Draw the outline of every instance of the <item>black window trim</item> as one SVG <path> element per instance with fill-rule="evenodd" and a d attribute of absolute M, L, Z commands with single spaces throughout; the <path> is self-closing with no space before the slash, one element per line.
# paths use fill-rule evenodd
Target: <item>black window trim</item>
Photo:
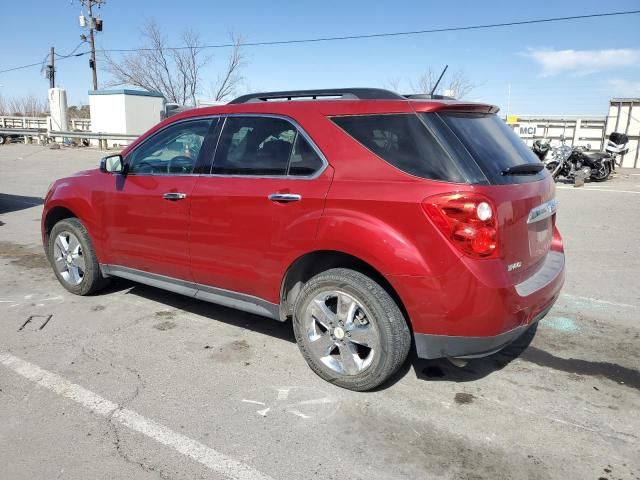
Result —
<path fill-rule="evenodd" d="M 262 178 L 275 179 L 304 180 L 312 180 L 318 178 L 325 171 L 329 164 L 325 156 L 317 145 L 299 123 L 289 116 L 276 114 L 248 113 L 231 113 L 219 115 L 224 118 L 216 141 L 216 146 L 213 153 L 210 165 L 209 173 L 202 174 L 210 177 L 233 178 L 243 178 L 258 179 Z M 284 120 L 292 124 L 296 130 L 296 134 L 301 134 L 321 160 L 322 166 L 312 174 L 304 176 L 298 175 L 289 175 L 289 162 L 287 166 L 287 174 L 283 175 L 254 175 L 232 174 L 213 174 L 214 161 L 218 146 L 226 121 L 230 117 L 253 117 L 272 118 Z"/>

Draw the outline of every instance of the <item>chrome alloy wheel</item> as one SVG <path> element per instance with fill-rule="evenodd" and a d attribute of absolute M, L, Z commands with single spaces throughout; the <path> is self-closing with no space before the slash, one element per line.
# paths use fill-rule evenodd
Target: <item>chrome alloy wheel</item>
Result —
<path fill-rule="evenodd" d="M 314 297 L 307 307 L 304 317 L 304 330 L 307 337 L 310 353 L 330 369 L 342 375 L 355 375 L 360 373 L 370 366 L 380 347 L 379 333 L 375 324 L 370 321 L 371 317 L 362 305 L 352 296 L 344 292 L 334 290 L 323 292 Z"/>
<path fill-rule="evenodd" d="M 56 269 L 66 283 L 75 286 L 80 284 L 84 278 L 86 267 L 85 260 L 82 247 L 77 237 L 72 233 L 67 231 L 63 231 L 55 238 L 53 253 Z"/>

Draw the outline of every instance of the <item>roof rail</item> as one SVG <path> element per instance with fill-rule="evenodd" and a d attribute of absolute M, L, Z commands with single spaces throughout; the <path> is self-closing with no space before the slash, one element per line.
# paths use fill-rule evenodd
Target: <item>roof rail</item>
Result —
<path fill-rule="evenodd" d="M 444 100 L 455 100 L 455 98 L 454 97 L 437 94 L 432 94 L 424 93 L 422 94 L 407 94 L 402 96 L 406 97 L 404 98 L 417 100 L 421 99 Z"/>
<path fill-rule="evenodd" d="M 396 93 L 387 90 L 374 88 L 339 88 L 335 89 L 311 90 L 280 91 L 249 94 L 241 96 L 229 102 L 229 104 L 236 104 L 254 102 L 302 99 L 323 100 L 343 99 L 348 100 L 403 100 L 404 97 Z"/>

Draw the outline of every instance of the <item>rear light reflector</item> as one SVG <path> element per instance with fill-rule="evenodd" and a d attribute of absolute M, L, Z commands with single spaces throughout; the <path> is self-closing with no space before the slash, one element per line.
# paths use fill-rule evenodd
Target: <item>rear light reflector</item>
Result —
<path fill-rule="evenodd" d="M 426 198 L 422 203 L 422 207 L 435 226 L 452 242 L 455 247 L 468 256 L 476 258 L 490 258 L 498 256 L 498 232 L 495 206 L 491 200 L 475 193 L 449 193 Z"/>

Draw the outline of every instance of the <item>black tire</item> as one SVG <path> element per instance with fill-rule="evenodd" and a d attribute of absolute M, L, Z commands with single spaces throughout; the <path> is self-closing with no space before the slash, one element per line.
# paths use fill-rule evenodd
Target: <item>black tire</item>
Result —
<path fill-rule="evenodd" d="M 81 221 L 76 218 L 67 218 L 56 223 L 50 232 L 47 247 L 47 256 L 55 274 L 62 286 L 70 292 L 74 294 L 83 296 L 92 294 L 105 287 L 111 280 L 102 276 L 92 243 L 90 236 Z M 77 238 L 80 244 L 85 266 L 80 284 L 74 285 L 65 280 L 56 266 L 54 254 L 54 246 L 56 238 L 66 232 L 70 232 Z"/>
<path fill-rule="evenodd" d="M 9 143 L 9 137 L 5 137 L 1 135 L 0 136 L 0 145 L 2 145 L 8 143 Z"/>
<path fill-rule="evenodd" d="M 595 172 L 592 172 L 590 179 L 593 181 L 597 182 L 601 182 L 606 181 L 609 177 L 611 173 L 611 169 L 608 163 L 603 163 L 602 167 L 599 171 Z"/>
<path fill-rule="evenodd" d="M 305 284 L 298 297 L 294 308 L 293 325 L 296 341 L 303 356 L 312 370 L 323 379 L 340 387 L 356 391 L 367 391 L 379 386 L 391 377 L 405 363 L 411 344 L 411 334 L 404 316 L 396 303 L 383 287 L 364 274 L 346 268 L 335 268 L 316 275 Z M 334 291 L 345 293 L 366 311 L 366 325 L 373 327 L 379 347 L 366 367 L 357 373 L 353 374 L 341 373 L 330 368 L 318 358 L 310 347 L 311 342 L 308 332 L 309 319 L 313 317 L 308 309 L 315 298 Z M 324 332 L 332 337 L 335 332 Z M 351 342 L 350 338 L 344 341 Z"/>

